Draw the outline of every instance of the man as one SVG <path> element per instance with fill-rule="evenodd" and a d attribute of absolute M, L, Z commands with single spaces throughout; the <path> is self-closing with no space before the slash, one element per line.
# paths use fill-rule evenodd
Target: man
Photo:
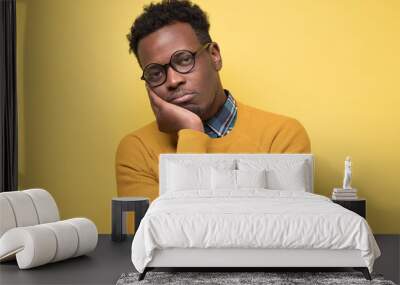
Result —
<path fill-rule="evenodd" d="M 248 106 L 236 100 L 228 90 L 223 88 L 219 75 L 222 65 L 222 60 L 219 45 L 211 40 L 207 16 L 198 6 L 187 1 L 171 1 L 148 5 L 135 21 L 128 36 L 130 46 L 143 70 L 143 78 L 156 120 L 124 137 L 119 145 L 116 156 L 116 177 L 119 196 L 146 196 L 152 200 L 158 196 L 158 162 L 160 153 L 310 153 L 310 143 L 306 131 L 297 120 Z"/>

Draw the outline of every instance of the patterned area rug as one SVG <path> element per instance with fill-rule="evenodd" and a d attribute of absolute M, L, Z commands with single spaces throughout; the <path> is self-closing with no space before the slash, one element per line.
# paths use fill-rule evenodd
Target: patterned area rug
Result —
<path fill-rule="evenodd" d="M 138 281 L 139 273 L 123 273 L 115 285 L 154 284 L 160 285 L 167 284 L 177 285 L 192 284 L 211 284 L 215 285 L 220 284 L 226 285 L 241 284 L 253 284 L 284 285 L 311 284 L 326 284 L 330 285 L 363 284 L 396 285 L 391 281 L 383 279 L 382 275 L 372 274 L 372 281 L 366 280 L 361 272 L 157 272 L 151 271 L 146 274 L 145 280 Z"/>

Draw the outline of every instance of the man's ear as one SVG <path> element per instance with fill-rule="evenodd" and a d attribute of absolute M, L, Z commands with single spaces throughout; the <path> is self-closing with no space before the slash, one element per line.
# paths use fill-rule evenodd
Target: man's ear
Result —
<path fill-rule="evenodd" d="M 210 49 L 210 53 L 212 61 L 214 68 L 218 71 L 222 69 L 222 58 L 220 53 L 220 49 L 217 43 L 213 42 L 211 45 Z"/>

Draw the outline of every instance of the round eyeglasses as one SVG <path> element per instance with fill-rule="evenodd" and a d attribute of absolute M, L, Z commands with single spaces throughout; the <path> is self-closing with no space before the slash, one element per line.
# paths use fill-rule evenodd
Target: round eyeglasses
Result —
<path fill-rule="evenodd" d="M 194 52 L 187 50 L 179 50 L 173 53 L 170 59 L 169 63 L 164 64 L 152 63 L 148 64 L 143 70 L 143 73 L 140 79 L 144 80 L 148 83 L 150 87 L 156 87 L 161 85 L 166 82 L 168 69 L 169 66 L 177 72 L 184 74 L 188 73 L 194 68 L 196 55 L 202 50 L 207 48 L 211 43 L 210 41 L 199 48 L 199 49 Z"/>

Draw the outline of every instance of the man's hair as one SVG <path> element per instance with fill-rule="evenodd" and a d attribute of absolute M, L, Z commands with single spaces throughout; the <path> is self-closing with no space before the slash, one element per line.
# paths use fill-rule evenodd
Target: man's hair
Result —
<path fill-rule="evenodd" d="M 146 36 L 167 25 L 177 22 L 182 22 L 190 24 L 194 31 L 201 45 L 212 41 L 208 31 L 210 26 L 207 14 L 197 5 L 188 0 L 164 0 L 159 3 L 151 3 L 150 5 L 144 6 L 144 12 L 136 18 L 127 37 L 128 38 L 130 47 L 129 52 L 133 52 L 138 60 L 138 45 L 140 40 Z"/>

